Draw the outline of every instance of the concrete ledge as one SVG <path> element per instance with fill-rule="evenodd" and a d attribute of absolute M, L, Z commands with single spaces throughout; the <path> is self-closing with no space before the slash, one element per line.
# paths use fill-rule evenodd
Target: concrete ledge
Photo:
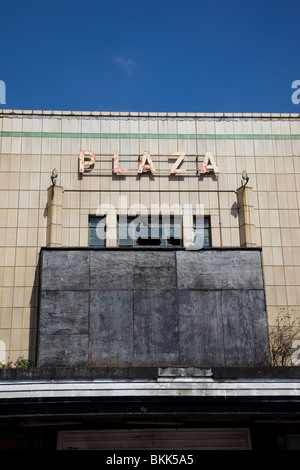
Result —
<path fill-rule="evenodd" d="M 78 367 L 43 367 L 0 369 L 0 381 L 39 380 L 72 380 L 117 379 L 115 380 L 156 379 L 160 377 L 210 377 L 216 380 L 261 379 L 276 379 L 280 380 L 291 379 L 300 379 L 300 367 L 296 366 L 286 367 L 222 367 L 206 368 L 184 367 L 179 366 L 170 368 L 152 367 L 86 367 L 82 368 Z"/>

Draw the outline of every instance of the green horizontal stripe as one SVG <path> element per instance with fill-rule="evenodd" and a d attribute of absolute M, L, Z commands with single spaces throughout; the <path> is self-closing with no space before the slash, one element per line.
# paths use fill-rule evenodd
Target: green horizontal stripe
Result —
<path fill-rule="evenodd" d="M 80 138 L 103 139 L 176 139 L 189 140 L 193 139 L 198 140 L 205 140 L 209 139 L 214 140 L 300 140 L 300 134 L 296 134 L 292 135 L 288 134 L 154 134 L 134 133 L 130 134 L 126 133 L 81 133 L 37 132 L 20 132 L 2 131 L 0 133 L 0 137 L 26 137 L 49 138 Z"/>

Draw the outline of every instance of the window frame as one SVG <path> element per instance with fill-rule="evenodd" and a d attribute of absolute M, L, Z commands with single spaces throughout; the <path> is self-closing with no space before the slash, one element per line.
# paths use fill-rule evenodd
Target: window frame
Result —
<path fill-rule="evenodd" d="M 204 236 L 203 240 L 204 242 L 202 248 L 211 248 L 212 246 L 212 238 L 211 223 L 211 219 L 210 215 L 204 215 L 203 217 L 202 215 L 204 222 L 204 228 L 203 226 L 204 232 Z M 196 228 L 197 230 L 196 224 L 197 216 L 195 215 L 194 214 L 193 219 L 194 243 L 196 239 Z M 205 243 L 205 240 L 208 240 L 208 243 Z"/>
<path fill-rule="evenodd" d="M 88 242 L 90 248 L 106 248 L 106 222 L 105 224 L 104 229 L 105 237 L 101 239 L 96 235 L 95 235 L 91 237 L 91 230 L 97 230 L 97 226 L 99 222 L 105 220 L 106 221 L 106 216 L 96 216 L 90 215 L 89 218 Z M 99 240 L 99 242 L 104 242 L 102 243 L 104 244 L 100 243 L 91 244 L 91 238 L 96 239 L 94 240 Z M 92 221 L 96 221 L 97 219 L 97 221 L 96 225 L 92 226 Z"/>
<path fill-rule="evenodd" d="M 158 229 L 158 233 L 161 237 L 153 238 L 152 237 L 153 243 L 148 243 L 144 240 L 150 240 L 152 238 L 138 237 L 136 239 L 129 237 L 123 240 L 127 240 L 130 238 L 131 243 L 125 244 L 120 244 L 120 216 L 118 216 L 117 221 L 117 244 L 119 248 L 140 248 L 138 247 L 157 249 L 157 248 L 166 249 L 183 248 L 183 220 L 181 215 L 144 215 L 140 215 L 132 216 L 126 215 L 127 225 L 127 234 L 129 225 L 133 220 L 138 219 L 147 219 L 147 224 L 143 227 L 145 231 L 146 229 L 151 230 L 151 221 L 153 216 L 155 221 L 156 222 L 152 223 L 152 228 Z M 165 225 L 168 224 L 169 226 L 170 235 L 172 234 L 172 227 L 174 231 L 174 225 L 175 219 L 180 219 L 180 238 L 169 236 L 169 237 L 164 236 Z M 170 240 L 179 240 L 179 243 L 171 243 L 167 241 Z M 160 243 L 155 243 L 154 239 L 155 240 L 160 240 Z M 164 218 L 170 223 L 164 222 Z M 140 239 L 139 243 L 135 242 Z M 157 220 L 158 222 L 158 228 L 157 225 Z"/>

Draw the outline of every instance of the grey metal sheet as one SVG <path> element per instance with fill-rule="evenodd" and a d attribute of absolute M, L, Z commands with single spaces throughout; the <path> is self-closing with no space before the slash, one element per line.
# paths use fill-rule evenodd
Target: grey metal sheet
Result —
<path fill-rule="evenodd" d="M 121 251 L 112 253 L 108 251 L 94 251 L 90 259 L 90 289 L 95 290 L 108 290 L 113 291 L 137 289 L 141 289 L 145 290 L 152 289 L 171 289 L 175 287 L 176 274 L 175 273 L 175 262 L 174 253 L 138 251 Z"/>
<path fill-rule="evenodd" d="M 88 334 L 89 316 L 89 292 L 75 291 L 41 291 L 41 300 L 39 330 L 41 335 L 45 334 L 49 335 L 72 334 Z"/>
<path fill-rule="evenodd" d="M 193 365 L 200 364 L 204 366 L 213 364 L 217 366 L 225 364 L 224 344 L 222 318 L 222 305 L 220 293 L 212 291 L 199 291 L 183 290 L 178 292 L 179 312 L 179 330 L 180 352 L 180 363 Z"/>
<path fill-rule="evenodd" d="M 66 249 L 61 251 L 48 251 L 46 250 L 42 252 L 42 265 L 41 288 L 43 290 L 84 290 L 89 289 L 89 263 L 90 251 L 78 250 L 75 251 Z"/>
<path fill-rule="evenodd" d="M 75 250 L 45 250 L 43 256 L 40 301 L 39 345 L 38 364 L 71 365 L 78 360 L 80 364 L 114 366 L 141 365 L 166 367 L 176 365 L 203 367 L 245 365 L 267 365 L 269 361 L 268 329 L 262 276 L 261 255 L 260 250 L 204 250 L 200 252 L 148 250 Z M 89 347 L 84 346 L 80 355 L 77 336 L 86 335 L 89 339 Z M 52 350 L 53 343 L 57 349 L 57 355 Z"/>
<path fill-rule="evenodd" d="M 141 364 L 154 365 L 159 365 L 163 363 L 174 364 L 178 363 L 179 357 L 178 324 L 177 300 L 176 291 L 165 291 L 136 291 L 134 294 L 134 361 L 135 365 Z"/>
<path fill-rule="evenodd" d="M 177 267 L 178 275 L 178 288 L 181 289 L 211 290 L 226 289 L 263 289 L 263 282 L 260 252 L 255 250 L 226 250 L 222 251 L 218 250 L 180 251 L 176 252 Z"/>
<path fill-rule="evenodd" d="M 90 316 L 89 321 L 90 325 L 89 342 L 89 363 L 94 364 L 101 364 L 107 366 L 113 366 L 117 364 L 127 365 L 132 363 L 133 359 L 133 293 L 130 291 L 124 292 L 120 295 L 114 294 L 110 291 L 91 291 L 90 310 Z"/>
<path fill-rule="evenodd" d="M 88 346 L 89 338 L 87 334 L 75 335 L 51 334 L 53 335 L 40 335 L 39 340 L 38 357 L 37 361 L 40 366 L 66 366 L 70 367 L 83 365 L 87 363 L 88 359 Z"/>

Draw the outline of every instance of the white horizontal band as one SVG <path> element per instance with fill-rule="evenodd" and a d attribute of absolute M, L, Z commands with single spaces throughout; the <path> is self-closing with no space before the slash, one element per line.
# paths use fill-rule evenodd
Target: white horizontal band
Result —
<path fill-rule="evenodd" d="M 288 396 L 292 397 L 300 396 L 300 383 L 299 379 L 291 380 L 266 379 L 262 380 L 252 379 L 216 381 L 210 378 L 160 378 L 156 380 L 81 380 L 7 381 L 0 382 L 0 399 L 29 398 L 70 397 L 137 397 L 141 396 L 158 397 L 223 397 Z"/>

